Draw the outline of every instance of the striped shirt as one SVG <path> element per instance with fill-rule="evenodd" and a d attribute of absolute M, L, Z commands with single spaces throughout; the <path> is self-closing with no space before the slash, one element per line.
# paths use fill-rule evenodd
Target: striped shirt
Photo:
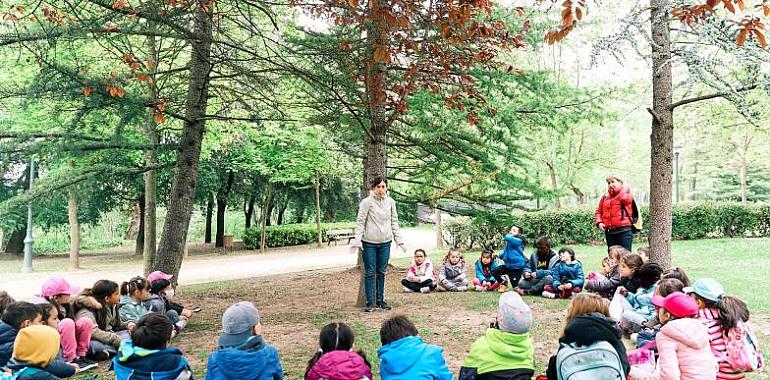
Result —
<path fill-rule="evenodd" d="M 711 349 L 717 360 L 719 365 L 719 369 L 716 380 L 742 380 L 746 378 L 744 373 L 737 371 L 727 362 L 726 357 L 727 348 L 721 324 L 719 312 L 716 308 L 705 308 L 699 310 L 698 319 L 705 324 L 708 329 Z"/>

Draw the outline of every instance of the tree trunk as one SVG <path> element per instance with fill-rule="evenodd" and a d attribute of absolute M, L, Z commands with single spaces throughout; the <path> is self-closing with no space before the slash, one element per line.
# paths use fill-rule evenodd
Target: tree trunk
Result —
<path fill-rule="evenodd" d="M 263 219 L 267 227 L 272 225 L 272 213 L 275 207 L 274 199 L 275 198 L 271 196 L 270 201 L 268 204 L 267 209 L 264 214 L 264 219 Z"/>
<path fill-rule="evenodd" d="M 306 208 L 303 203 L 303 205 L 299 205 L 297 209 L 295 211 L 295 223 L 303 223 L 304 221 L 304 216 Z M 320 205 L 318 205 L 318 210 L 320 213 Z"/>
<path fill-rule="evenodd" d="M 141 216 L 140 215 L 141 211 L 137 203 L 133 205 L 130 211 L 129 219 L 129 224 L 127 229 L 123 237 L 124 240 L 135 240 L 137 236 L 139 229 Z"/>
<path fill-rule="evenodd" d="M 144 216 L 145 210 L 145 201 L 143 196 L 138 199 L 137 203 L 139 210 L 139 225 L 138 230 L 136 235 L 135 246 L 135 256 L 143 256 L 144 252 L 144 248 L 145 244 L 144 239 L 145 220 Z"/>
<path fill-rule="evenodd" d="M 177 169 L 168 204 L 168 210 L 157 254 L 152 269 L 174 275 L 174 280 L 178 279 L 179 270 L 181 266 L 193 205 L 198 176 L 200 154 L 205 125 L 211 68 L 212 8 L 209 0 L 197 0 L 197 9 L 192 24 L 192 28 L 196 38 L 190 40 L 191 53 L 184 125 L 177 160 Z"/>
<path fill-rule="evenodd" d="M 442 211 L 434 206 L 435 221 L 436 247 L 439 251 L 444 249 L 444 243 L 442 223 Z"/>
<path fill-rule="evenodd" d="M 80 240 L 80 234 L 78 218 L 77 196 L 75 187 L 73 185 L 68 192 L 68 218 L 70 229 L 70 242 L 69 265 L 69 270 L 75 270 L 80 268 L 79 260 Z M 69 162 L 70 167 L 74 167 L 74 160 Z"/>
<path fill-rule="evenodd" d="M 234 179 L 234 174 L 232 170 L 228 171 L 227 181 L 225 185 L 217 194 L 216 201 L 217 205 L 216 224 L 216 230 L 215 247 L 224 247 L 225 221 L 225 214 L 228 200 L 232 187 Z"/>
<path fill-rule="evenodd" d="M 551 185 L 553 189 L 557 194 L 554 200 L 554 207 L 558 209 L 561 208 L 560 196 L 559 198 L 558 193 L 558 186 L 557 177 L 555 169 L 554 164 L 548 161 L 546 164 L 549 170 L 549 174 L 551 182 Z"/>
<path fill-rule="evenodd" d="M 586 200 L 585 194 L 578 187 L 573 184 L 572 186 L 571 184 L 571 188 L 576 197 L 576 200 L 579 205 L 581 205 L 585 204 Z"/>
<path fill-rule="evenodd" d="M 740 166 L 739 171 L 740 179 L 741 201 L 743 204 L 747 203 L 747 163 L 744 157 L 740 162 Z"/>
<path fill-rule="evenodd" d="M 317 242 L 319 248 L 323 247 L 322 246 L 322 242 L 321 219 L 320 194 L 320 174 L 316 172 L 315 187 L 314 185 L 315 190 L 316 216 Z"/>
<path fill-rule="evenodd" d="M 205 230 L 204 243 L 212 243 L 212 222 L 214 203 L 214 198 L 212 194 L 209 194 L 206 207 L 205 226 Z"/>
<path fill-rule="evenodd" d="M 672 87 L 671 48 L 668 10 L 670 6 L 669 0 L 651 0 L 651 29 L 653 42 L 652 46 L 653 100 L 652 115 L 650 197 L 649 218 L 649 241 L 652 261 L 667 269 L 670 265 L 671 257 L 672 210 L 673 144 L 673 112 L 670 107 L 672 103 Z"/>
<path fill-rule="evenodd" d="M 268 206 L 272 201 L 273 183 L 268 183 L 266 190 L 265 197 L 262 208 L 261 213 L 260 223 L 261 227 L 261 237 L 260 252 L 263 253 L 266 247 L 266 222 L 269 217 L 266 210 Z"/>
<path fill-rule="evenodd" d="M 254 194 L 251 194 L 247 200 L 247 204 L 245 210 L 245 228 L 250 228 L 251 226 L 254 215 L 255 208 L 254 207 L 256 198 Z"/>
<path fill-rule="evenodd" d="M 11 233 L 10 237 L 6 245 L 5 249 L 5 253 L 19 255 L 23 254 L 24 244 L 24 240 L 26 236 L 26 225 L 24 225 L 19 227 Z"/>
<path fill-rule="evenodd" d="M 284 221 L 284 215 L 288 205 L 288 202 L 283 202 L 285 203 L 282 203 L 278 210 L 278 212 L 276 222 L 277 225 L 282 225 Z"/>
<path fill-rule="evenodd" d="M 157 243 L 157 174 L 156 170 L 151 170 L 144 173 L 144 202 L 145 206 L 144 211 L 144 222 L 143 231 L 144 235 L 143 248 L 143 271 L 145 275 L 149 274 L 156 255 Z M 154 113 L 148 113 L 145 123 L 145 135 L 151 145 L 156 146 L 160 141 L 157 129 L 157 125 Z M 151 65 L 149 75 L 152 80 L 147 82 L 147 91 L 150 99 L 158 99 L 157 81 L 155 73 L 158 65 Z M 155 36 L 147 36 L 148 58 L 154 62 L 159 61 Z M 158 163 L 156 151 L 154 147 L 144 151 L 145 165 L 152 166 Z"/>

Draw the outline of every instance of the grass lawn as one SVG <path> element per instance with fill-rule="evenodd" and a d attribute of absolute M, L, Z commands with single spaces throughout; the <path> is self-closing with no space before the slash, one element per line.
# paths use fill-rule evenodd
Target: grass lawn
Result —
<path fill-rule="evenodd" d="M 457 374 L 471 343 L 480 336 L 495 316 L 498 293 L 457 293 L 405 294 L 397 281 L 405 275 L 407 260 L 395 260 L 387 278 L 386 298 L 395 308 L 390 312 L 363 313 L 354 307 L 360 273 L 355 270 L 329 270 L 277 276 L 271 278 L 209 283 L 180 289 L 179 300 L 203 307 L 203 311 L 195 315 L 185 332 L 174 343 L 186 353 L 199 379 L 204 378 L 206 358 L 215 348 L 221 325 L 221 314 L 227 306 L 239 300 L 249 300 L 256 304 L 261 313 L 265 339 L 279 349 L 286 379 L 302 379 L 307 361 L 317 349 L 318 334 L 322 326 L 332 321 L 343 321 L 352 326 L 356 334 L 356 346 L 364 350 L 377 373 L 378 362 L 375 351 L 379 348 L 379 325 L 385 319 L 397 313 L 407 314 L 413 319 L 426 341 L 442 346 L 450 369 Z M 754 290 L 770 268 L 770 256 L 763 253 L 770 245 L 770 239 L 735 239 L 725 240 L 674 241 L 674 264 L 686 268 L 691 280 L 708 275 L 721 281 L 729 293 L 745 300 L 751 308 L 753 324 L 768 358 L 770 339 L 770 301 L 759 297 L 760 292 Z M 548 357 L 556 352 L 557 340 L 564 322 L 568 302 L 563 300 L 549 300 L 539 297 L 526 297 L 536 318 L 531 334 L 536 348 L 537 373 L 544 373 Z M 606 249 L 601 246 L 575 246 L 577 253 L 587 272 L 597 269 Z M 439 262 L 443 253 L 433 252 L 430 256 L 434 263 Z M 475 261 L 478 252 L 467 253 L 469 265 Z M 767 379 L 767 374 L 750 375 L 751 380 Z M 112 378 L 100 373 L 101 378 Z"/>

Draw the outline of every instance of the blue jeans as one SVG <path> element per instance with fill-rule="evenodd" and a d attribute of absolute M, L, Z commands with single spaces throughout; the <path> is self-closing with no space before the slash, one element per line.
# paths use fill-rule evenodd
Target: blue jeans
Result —
<path fill-rule="evenodd" d="M 377 305 L 384 301 L 384 279 L 389 259 L 391 242 L 375 244 L 375 243 L 362 242 L 365 281 L 364 283 L 366 302 L 366 306 L 374 306 L 374 297 L 375 275 L 376 273 Z"/>

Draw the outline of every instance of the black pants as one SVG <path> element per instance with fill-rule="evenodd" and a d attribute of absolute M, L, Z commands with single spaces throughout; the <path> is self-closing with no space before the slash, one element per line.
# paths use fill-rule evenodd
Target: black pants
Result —
<path fill-rule="evenodd" d="M 501 265 L 496 268 L 492 270 L 492 274 L 497 281 L 501 284 L 504 284 L 510 287 L 516 287 L 523 273 L 523 268 L 517 269 L 512 269 L 508 268 L 503 265 Z M 504 282 L 503 275 L 507 275 L 511 281 L 511 283 L 507 284 Z"/>
<path fill-rule="evenodd" d="M 619 245 L 625 248 L 630 251 L 632 251 L 633 233 L 629 226 L 629 228 L 618 232 L 610 231 L 605 231 L 606 242 L 608 247 L 615 245 Z"/>
<path fill-rule="evenodd" d="M 415 282 L 409 281 L 406 279 L 402 279 L 401 283 L 405 287 L 415 292 L 420 292 L 420 289 L 424 287 L 428 287 L 431 289 L 435 288 L 435 283 L 434 285 L 433 280 L 429 279 L 422 282 Z"/>

